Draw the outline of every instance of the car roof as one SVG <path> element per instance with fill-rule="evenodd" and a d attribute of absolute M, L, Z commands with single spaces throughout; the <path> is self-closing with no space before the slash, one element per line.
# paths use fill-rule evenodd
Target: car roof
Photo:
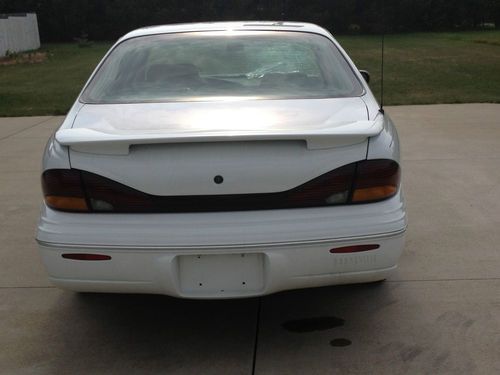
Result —
<path fill-rule="evenodd" d="M 331 38 L 330 32 L 317 25 L 309 23 L 281 21 L 238 21 L 236 22 L 215 22 L 193 23 L 188 23 L 165 25 L 152 26 L 140 28 L 130 32 L 123 36 L 120 41 L 136 37 L 150 35 L 170 33 L 205 31 L 249 31 L 253 30 L 274 31 L 295 31 L 317 33 Z"/>

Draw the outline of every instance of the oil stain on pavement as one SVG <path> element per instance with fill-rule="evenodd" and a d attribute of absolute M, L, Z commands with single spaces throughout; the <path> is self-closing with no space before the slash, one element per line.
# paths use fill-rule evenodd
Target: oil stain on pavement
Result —
<path fill-rule="evenodd" d="M 345 321 L 344 319 L 339 318 L 331 316 L 321 316 L 323 317 L 318 317 L 288 321 L 282 324 L 282 327 L 288 331 L 296 333 L 304 333 L 318 331 L 323 331 L 327 330 L 344 325 Z M 344 338 L 336 338 L 330 341 L 330 345 L 334 347 L 343 347 L 351 345 L 352 342 L 348 339 Z"/>
<path fill-rule="evenodd" d="M 352 342 L 350 340 L 343 338 L 337 338 L 330 341 L 330 345 L 334 347 L 342 347 L 351 345 Z"/>

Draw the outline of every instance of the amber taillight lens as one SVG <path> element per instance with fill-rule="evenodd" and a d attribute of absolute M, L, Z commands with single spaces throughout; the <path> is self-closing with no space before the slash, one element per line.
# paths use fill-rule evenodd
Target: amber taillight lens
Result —
<path fill-rule="evenodd" d="M 46 204 L 53 209 L 74 212 L 152 213 L 209 212 L 300 208 L 365 203 L 378 201 L 389 198 L 396 194 L 399 187 L 399 166 L 395 161 L 383 159 L 359 161 L 337 168 L 290 190 L 271 193 L 215 195 L 159 196 L 145 193 L 104 177 L 89 172 L 72 169 L 58 169 L 48 170 L 43 173 L 42 182 Z"/>

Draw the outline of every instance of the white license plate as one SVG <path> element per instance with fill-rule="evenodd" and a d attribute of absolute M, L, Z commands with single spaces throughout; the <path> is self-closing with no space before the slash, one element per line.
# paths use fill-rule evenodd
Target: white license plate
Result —
<path fill-rule="evenodd" d="M 264 287 L 264 258 L 263 254 L 254 253 L 250 254 L 234 254 L 212 255 L 193 255 L 179 256 L 179 276 L 180 288 L 183 293 L 195 295 L 214 294 L 220 295 L 243 294 L 261 291 Z"/>

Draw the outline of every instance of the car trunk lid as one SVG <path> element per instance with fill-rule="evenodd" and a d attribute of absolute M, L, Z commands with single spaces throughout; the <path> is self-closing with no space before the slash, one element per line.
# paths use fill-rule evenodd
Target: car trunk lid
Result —
<path fill-rule="evenodd" d="M 55 138 L 62 144 L 70 147 L 71 166 L 101 175 L 149 194 L 160 195 L 184 195 L 241 194 L 283 191 L 297 186 L 337 167 L 366 158 L 367 138 L 379 133 L 383 127 L 380 119 L 368 122 L 366 106 L 360 98 L 293 100 L 252 100 L 236 101 L 85 105 L 78 114 L 72 128 L 59 130 Z M 222 177 L 223 183 L 215 183 L 215 176 Z"/>

